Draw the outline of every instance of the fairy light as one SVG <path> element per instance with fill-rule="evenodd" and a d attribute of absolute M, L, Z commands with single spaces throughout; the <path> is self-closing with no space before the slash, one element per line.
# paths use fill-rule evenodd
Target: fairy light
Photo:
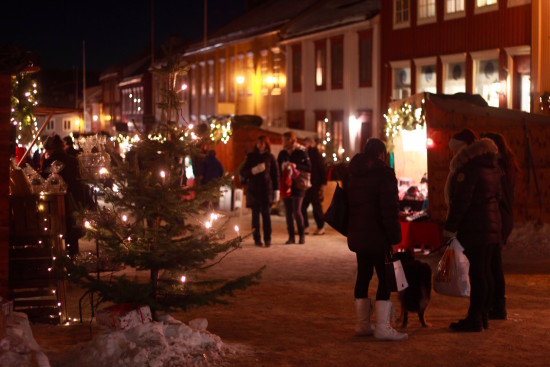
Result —
<path fill-rule="evenodd" d="M 122 221 L 126 222 L 128 219 L 127 215 L 122 215 Z"/>
<path fill-rule="evenodd" d="M 186 282 L 186 276 L 184 275 L 182 275 L 180 279 L 181 282 L 184 283 Z"/>
<path fill-rule="evenodd" d="M 92 228 L 91 227 L 91 225 L 90 221 L 86 220 L 84 223 L 84 227 L 88 229 Z"/>

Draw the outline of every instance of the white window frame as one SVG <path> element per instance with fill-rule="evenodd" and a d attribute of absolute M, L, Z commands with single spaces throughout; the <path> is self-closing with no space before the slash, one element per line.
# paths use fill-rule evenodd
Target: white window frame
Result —
<path fill-rule="evenodd" d="M 466 16 L 466 0 L 464 0 L 464 10 L 451 13 L 450 14 L 447 10 L 447 0 L 444 0 L 444 20 L 449 20 L 454 19 L 461 18 Z"/>
<path fill-rule="evenodd" d="M 498 0 L 493 4 L 487 5 L 478 6 L 478 0 L 474 0 L 475 5 L 474 10 L 474 14 L 479 14 L 495 11 L 499 10 L 498 9 Z M 488 0 L 484 0 L 486 1 Z"/>
<path fill-rule="evenodd" d="M 391 61 L 389 62 L 391 67 L 391 98 L 394 99 L 395 79 L 394 81 L 395 75 L 395 69 L 409 68 L 409 69 L 412 73 L 412 68 L 411 61 L 409 60 L 401 60 L 397 61 Z M 412 88 L 411 88 L 410 95 L 414 94 L 413 93 Z M 411 81 L 411 85 L 412 87 L 412 79 Z"/>
<path fill-rule="evenodd" d="M 411 0 L 408 1 L 408 8 L 409 6 L 408 13 L 408 17 L 407 21 L 403 21 L 398 23 L 396 17 L 397 13 L 396 12 L 396 5 L 397 1 L 405 1 L 403 0 L 393 0 L 393 29 L 399 29 L 406 28 L 410 27 L 411 11 L 410 6 L 411 8 Z"/>
<path fill-rule="evenodd" d="M 417 0 L 417 25 L 420 25 L 432 23 L 436 22 L 437 18 L 437 0 L 433 0 L 434 2 L 435 11 L 433 16 L 425 17 L 421 18 L 420 15 L 420 11 L 421 1 L 424 1 L 422 0 Z M 428 0 L 424 0 L 425 2 L 430 1 Z"/>
<path fill-rule="evenodd" d="M 433 65 L 435 69 L 435 73 L 436 79 L 435 83 L 436 89 L 436 94 L 437 92 L 437 83 L 439 75 L 438 76 L 437 69 L 437 58 L 438 57 L 434 56 L 433 57 L 419 58 L 413 59 L 413 63 L 414 63 L 416 68 L 415 83 L 415 89 L 416 89 L 413 94 L 419 93 L 418 88 L 418 80 L 420 73 L 421 68 L 422 66 Z"/>
<path fill-rule="evenodd" d="M 476 94 L 477 74 L 478 74 L 477 69 L 477 62 L 481 61 L 490 60 L 500 60 L 499 53 L 499 48 L 495 49 L 491 49 L 482 51 L 471 52 L 470 55 L 472 59 L 472 94 Z M 497 75 L 499 75 L 500 71 L 497 65 Z M 499 79 L 500 82 L 500 76 Z M 506 97 L 509 98 L 509 96 Z"/>
<path fill-rule="evenodd" d="M 442 93 L 445 93 L 445 83 L 447 79 L 446 76 L 447 69 L 446 65 L 450 64 L 451 63 L 457 63 L 464 62 L 466 66 L 466 53 L 457 53 L 459 54 L 454 54 L 444 55 L 440 56 L 441 61 L 442 65 L 442 76 L 441 74 L 442 82 Z M 464 89 L 466 93 L 466 79 L 465 81 Z"/>
<path fill-rule="evenodd" d="M 508 0 L 507 3 L 507 7 L 509 8 L 523 5 L 530 4 L 531 2 L 531 0 Z"/>

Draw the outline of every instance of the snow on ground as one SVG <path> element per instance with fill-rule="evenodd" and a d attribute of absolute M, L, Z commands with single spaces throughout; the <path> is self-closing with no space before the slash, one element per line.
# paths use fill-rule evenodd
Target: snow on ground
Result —
<path fill-rule="evenodd" d="M 19 312 L 12 312 L 12 313 L 7 323 L 6 334 L 0 341 L 0 367 L 50 367 L 48 359 L 44 353 L 40 349 L 33 336 L 27 315 Z"/>
<path fill-rule="evenodd" d="M 87 343 L 75 346 L 66 356 L 64 360 L 59 361 L 59 366 L 71 366 L 86 367 L 99 366 L 122 367 L 146 367 L 207 366 L 221 361 L 224 355 L 235 352 L 231 348 L 223 343 L 219 337 L 205 330 L 206 320 L 202 319 L 194 320 L 189 323 L 194 328 L 168 316 L 164 321 L 147 323 L 122 331 L 113 331 L 102 333 Z"/>
<path fill-rule="evenodd" d="M 528 260 L 541 258 L 550 256 L 550 224 L 545 222 L 539 223 L 535 221 L 528 221 L 530 222 L 519 223 L 515 225 L 506 245 L 503 247 L 503 256 L 511 259 L 520 260 Z"/>

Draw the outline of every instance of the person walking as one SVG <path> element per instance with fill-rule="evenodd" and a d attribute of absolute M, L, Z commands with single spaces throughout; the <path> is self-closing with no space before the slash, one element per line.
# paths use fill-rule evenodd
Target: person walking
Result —
<path fill-rule="evenodd" d="M 377 340 L 403 340 L 408 338 L 407 334 L 398 332 L 390 326 L 390 318 L 392 306 L 386 280 L 385 270 L 386 254 L 391 251 L 392 246 L 401 242 L 401 229 L 398 217 L 399 207 L 398 188 L 395 173 L 386 163 L 387 153 L 385 144 L 380 139 L 372 138 L 367 141 L 363 152 L 355 155 L 349 165 L 349 173 L 344 185 L 348 195 L 349 209 L 348 237 L 348 248 L 356 254 L 357 264 L 357 276 L 354 292 L 357 317 L 356 336 L 374 335 Z M 368 297 L 369 285 L 373 275 L 373 268 L 377 271 L 378 283 L 375 305 L 376 323 L 374 328 L 370 321 L 372 306 L 371 301 Z"/>
<path fill-rule="evenodd" d="M 283 149 L 279 154 L 277 159 L 281 175 L 281 196 L 284 202 L 287 231 L 289 236 L 285 244 L 295 244 L 295 238 L 294 220 L 296 221 L 299 238 L 299 244 L 305 244 L 304 225 L 301 209 L 302 202 L 306 191 L 297 187 L 295 179 L 301 171 L 306 172 L 311 172 L 311 164 L 305 148 L 297 143 L 297 140 L 293 132 L 289 131 L 284 133 L 282 138 L 283 144 Z"/>
<path fill-rule="evenodd" d="M 324 192 L 327 182 L 327 173 L 326 173 L 324 160 L 317 147 L 318 138 L 307 137 L 305 140 L 305 144 L 311 164 L 311 187 L 306 191 L 301 208 L 304 221 L 304 233 L 309 235 L 309 224 L 307 210 L 310 204 L 312 205 L 313 215 L 317 228 L 313 233 L 315 235 L 323 235 L 325 232 L 322 206 L 321 204 L 324 198 Z"/>
<path fill-rule="evenodd" d="M 517 175 L 519 171 L 516 156 L 507 143 L 504 137 L 500 134 L 491 132 L 483 135 L 483 137 L 491 139 L 496 145 L 498 149 L 498 165 L 501 171 L 501 189 L 502 195 L 499 204 L 502 228 L 501 231 L 501 243 L 496 248 L 493 254 L 491 264 L 491 270 L 494 281 L 494 291 L 488 315 L 489 319 L 496 319 L 503 320 L 507 318 L 505 291 L 505 279 L 502 264 L 502 247 L 506 244 L 507 240 L 513 229 L 514 218 L 513 213 L 514 197 Z"/>
<path fill-rule="evenodd" d="M 224 170 L 220 161 L 217 159 L 215 150 L 208 150 L 204 159 L 201 163 L 199 170 L 199 174 L 200 182 L 203 186 L 207 184 L 213 180 L 221 178 L 223 176 Z"/>
<path fill-rule="evenodd" d="M 488 328 L 488 311 L 493 290 L 493 279 L 490 266 L 492 254 L 499 244 L 501 239 L 501 217 L 499 207 L 501 192 L 501 173 L 497 162 L 498 148 L 492 140 L 486 138 L 478 139 L 475 133 L 469 129 L 465 129 L 453 135 L 449 143 L 449 147 L 453 155 L 445 187 L 445 197 L 448 207 L 447 219 L 444 226 L 444 237 L 445 243 L 455 236 L 464 248 L 464 252 L 470 263 L 469 273 L 470 285 L 470 304 L 468 310 L 467 317 L 457 322 L 451 323 L 450 328 L 455 331 L 462 332 L 479 332 L 484 328 Z"/>
<path fill-rule="evenodd" d="M 278 201 L 280 196 L 279 187 L 279 171 L 277 163 L 274 157 L 271 153 L 270 143 L 267 136 L 263 135 L 258 137 L 253 151 L 247 154 L 245 161 L 240 171 L 240 175 L 246 184 L 246 206 L 252 210 L 252 218 L 253 238 L 256 246 L 262 246 L 260 230 L 260 214 L 262 219 L 264 243 L 267 248 L 271 245 L 271 233 L 272 233 L 270 212 L 272 203 Z"/>

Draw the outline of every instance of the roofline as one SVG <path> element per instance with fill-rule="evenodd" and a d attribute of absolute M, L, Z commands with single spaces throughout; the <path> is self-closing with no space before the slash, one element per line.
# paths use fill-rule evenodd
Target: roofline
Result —
<path fill-rule="evenodd" d="M 374 27 L 374 25 L 378 23 L 379 13 L 373 17 L 359 22 L 351 23 L 346 24 L 331 28 L 318 32 L 314 30 L 308 33 L 302 34 L 295 37 L 287 38 L 280 41 L 280 45 L 285 45 L 314 37 L 321 37 L 340 30 L 346 28 L 350 28 L 354 26 L 358 27 L 365 26 L 369 26 Z"/>
<path fill-rule="evenodd" d="M 183 55 L 184 57 L 202 53 L 209 52 L 221 47 L 228 46 L 232 45 L 236 43 L 245 42 L 257 38 L 265 37 L 278 34 L 281 30 L 274 30 L 272 31 L 258 34 L 244 38 L 239 38 L 225 43 L 223 42 L 212 45 L 211 46 L 203 47 L 199 49 L 186 52 L 185 51 Z"/>

